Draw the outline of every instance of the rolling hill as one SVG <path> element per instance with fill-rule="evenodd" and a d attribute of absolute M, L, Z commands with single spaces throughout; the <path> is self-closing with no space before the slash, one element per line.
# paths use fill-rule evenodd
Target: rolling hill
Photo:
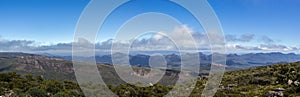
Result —
<path fill-rule="evenodd" d="M 60 79 L 63 77 L 74 79 L 72 69 L 72 62 L 57 58 L 52 58 L 45 56 L 21 53 L 1 53 L 0 56 L 1 73 L 0 84 L 0 94 L 20 96 L 21 95 L 39 95 L 55 97 L 58 95 L 72 96 L 73 95 L 81 96 L 83 95 L 77 84 L 69 81 L 61 81 L 67 79 Z M 215 96 L 216 97 L 224 97 L 228 96 L 231 97 L 260 97 L 264 96 L 269 97 L 295 97 L 300 95 L 300 62 L 295 62 L 293 63 L 276 64 L 267 66 L 253 67 L 248 69 L 228 71 L 224 74 L 223 79 Z M 106 82 L 110 82 L 115 85 L 109 87 L 112 91 L 121 97 L 125 97 L 132 96 L 130 97 L 149 96 L 162 96 L 169 92 L 174 87 L 171 85 L 159 85 L 163 83 L 159 83 L 149 87 L 137 87 L 133 85 L 124 83 L 118 83 L 122 80 L 113 77 L 115 73 L 113 69 L 110 65 L 98 64 L 102 68 L 98 68 L 103 71 L 101 72 Z M 207 76 L 199 76 L 197 83 L 190 97 L 199 97 L 204 89 L 207 78 Z M 170 77 L 176 75 L 175 71 L 169 70 Z M 184 83 L 180 89 L 190 89 L 190 87 L 185 87 Z M 33 78 L 29 75 L 24 74 L 32 74 L 38 77 Z M 62 87 L 60 88 L 46 88 L 48 87 Z M 11 73 L 13 71 L 22 75 Z M 43 77 L 39 79 L 38 75 L 42 75 Z M 137 68 L 141 69 L 141 67 L 133 67 Z M 179 95 L 185 93 L 177 93 Z M 51 80 L 45 80 L 47 79 L 53 79 Z M 23 85 L 25 87 L 19 87 Z"/>
<path fill-rule="evenodd" d="M 53 79 L 63 81 L 68 80 L 72 81 L 76 81 L 76 79 L 72 61 L 67 60 L 60 58 L 55 58 L 42 55 L 31 54 L 23 53 L 0 53 L 0 73 L 12 72 L 16 72 L 20 74 L 32 74 L 37 76 L 41 75 L 43 78 L 48 79 Z M 123 84 L 126 82 L 122 81 L 116 72 L 113 66 L 108 64 L 103 64 L 97 63 L 97 67 L 100 72 L 102 78 L 106 83 L 107 84 L 116 85 Z M 179 72 L 177 70 L 167 69 L 165 74 L 163 78 L 170 79 L 174 79 L 174 81 L 169 82 L 165 82 L 161 81 L 161 84 L 170 84 L 175 82 Z M 136 67 L 134 66 L 132 67 L 136 74 L 141 75 L 146 75 L 150 69 L 146 67 Z M 76 68 L 77 70 L 81 69 L 84 72 L 89 72 L 89 70 L 84 69 L 86 64 L 90 64 L 82 62 L 84 63 L 81 68 Z M 186 75 L 198 76 L 198 75 L 191 72 L 185 72 Z M 159 71 L 164 71 L 164 69 L 155 69 Z M 88 78 L 91 75 L 87 75 Z M 157 76 L 155 75 L 150 75 L 153 76 Z M 91 81 L 93 80 L 95 79 L 91 79 Z"/>

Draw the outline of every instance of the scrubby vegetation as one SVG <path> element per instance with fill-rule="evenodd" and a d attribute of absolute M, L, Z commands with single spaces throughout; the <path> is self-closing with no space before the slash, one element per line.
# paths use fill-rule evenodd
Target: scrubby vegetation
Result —
<path fill-rule="evenodd" d="M 264 96 L 267 92 L 272 90 L 276 88 L 281 88 L 285 89 L 284 93 L 285 97 L 288 96 L 300 96 L 300 83 L 299 85 L 300 77 L 300 62 L 294 62 L 296 63 L 279 64 L 248 69 L 244 70 L 240 70 L 236 71 L 226 72 L 223 79 L 222 84 L 220 87 L 221 89 L 217 92 L 216 96 L 226 96 L 224 95 L 231 96 Z"/>
<path fill-rule="evenodd" d="M 63 97 L 74 96 L 78 97 L 79 96 L 83 96 L 83 94 L 80 89 L 78 84 L 70 81 L 63 81 L 63 82 L 55 80 L 45 80 L 40 76 L 33 77 L 31 74 L 22 76 L 14 72 L 9 72 L 11 73 L 6 73 L 0 74 L 0 95 L 12 96 L 14 97 L 15 96 L 20 97 L 18 96 L 25 97 L 31 96 L 36 97 L 45 97 L 49 96 L 56 97 Z M 63 95 L 67 95 L 68 96 L 63 96 Z"/>
<path fill-rule="evenodd" d="M 248 70 L 241 70 L 226 72 L 223 79 L 218 91 L 215 96 L 218 97 L 223 97 L 227 96 L 234 97 L 243 97 L 264 96 L 270 91 L 277 88 L 281 88 L 285 89 L 283 93 L 285 97 L 291 96 L 292 97 L 300 95 L 300 62 L 295 62 L 297 63 L 280 64 L 268 66 L 246 69 Z M 84 96 L 78 84 L 74 82 L 70 81 L 44 80 L 41 76 L 24 75 L 20 75 L 11 71 L 10 73 L 6 73 L 0 74 L 0 95 L 20 96 L 45 97 L 79 97 Z M 129 84 L 122 84 L 117 86 L 108 86 L 114 93 L 122 97 L 160 97 L 167 94 L 174 86 L 164 86 L 156 84 L 152 86 L 148 87 L 137 87 L 133 85 Z M 206 77 L 202 77 L 197 80 L 197 83 L 190 97 L 199 97 L 201 94 L 205 86 Z M 186 87 L 182 87 L 182 89 L 186 89 Z"/>

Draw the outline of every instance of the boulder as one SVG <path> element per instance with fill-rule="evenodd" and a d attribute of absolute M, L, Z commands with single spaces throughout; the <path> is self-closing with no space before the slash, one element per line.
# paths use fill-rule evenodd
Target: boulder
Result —
<path fill-rule="evenodd" d="M 286 89 L 280 88 L 276 88 L 271 91 L 269 91 L 264 95 L 267 97 L 284 97 L 284 93 L 282 92 Z"/>

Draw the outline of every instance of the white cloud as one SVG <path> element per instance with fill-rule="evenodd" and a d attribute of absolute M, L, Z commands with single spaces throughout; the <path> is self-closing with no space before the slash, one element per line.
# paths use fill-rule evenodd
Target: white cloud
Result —
<path fill-rule="evenodd" d="M 262 44 L 258 46 L 249 46 L 238 44 L 227 44 L 226 46 L 228 51 L 254 51 L 254 52 L 257 51 L 261 51 L 276 52 L 298 52 L 300 49 L 300 48 L 288 46 L 283 45 L 267 44 Z"/>
<path fill-rule="evenodd" d="M 151 37 L 156 40 L 160 40 L 160 39 L 164 38 L 164 36 L 160 34 L 156 34 Z"/>
<path fill-rule="evenodd" d="M 127 47 L 131 46 L 131 50 L 175 50 L 180 48 L 183 50 L 193 50 L 198 49 L 195 47 L 202 47 L 206 48 L 209 46 L 209 42 L 205 34 L 200 33 L 193 31 L 194 30 L 185 25 L 182 26 L 177 27 L 176 26 L 172 32 L 161 32 L 155 33 L 148 38 L 146 39 L 139 39 L 131 40 L 126 42 L 126 40 L 109 42 L 110 43 L 114 43 L 114 50 L 120 49 L 123 50 L 127 50 Z M 104 43 L 102 43 L 101 42 L 102 46 L 107 46 L 109 45 L 104 45 L 102 44 L 107 44 L 106 40 Z M 132 44 L 128 44 L 131 42 L 132 42 Z"/>
<path fill-rule="evenodd" d="M 266 44 L 270 44 L 275 43 L 275 41 L 267 36 L 262 36 L 260 40 L 262 42 Z"/>
<path fill-rule="evenodd" d="M 95 44 L 96 50 L 101 51 L 107 51 L 111 50 L 112 45 L 114 42 L 114 50 L 127 50 L 130 46 L 130 50 L 177 50 L 177 47 L 183 48 L 183 50 L 210 50 L 210 42 L 207 37 L 206 33 L 202 33 L 196 32 L 192 29 L 185 25 L 177 27 L 171 32 L 162 32 L 156 33 L 151 36 L 144 39 L 139 39 L 127 41 L 115 41 L 112 39 Z M 93 49 L 93 44 L 85 39 L 80 39 L 74 43 L 60 43 L 52 45 L 48 45 L 38 46 L 35 41 L 27 40 L 10 40 L 0 39 L 0 51 L 11 51 L 34 52 L 47 52 L 51 51 L 72 52 L 72 45 L 80 45 L 84 49 Z M 256 45 L 247 46 L 247 42 L 254 40 L 255 35 L 251 34 L 245 34 L 240 36 L 232 35 L 226 35 L 227 41 L 231 41 L 226 46 L 227 50 L 232 52 L 237 51 L 269 51 L 296 52 L 300 52 L 300 47 L 295 47 L 277 44 L 274 41 L 274 40 L 266 36 L 260 37 L 261 45 Z M 244 43 L 230 43 L 232 42 L 246 42 Z M 195 43 L 198 49 L 193 48 Z M 222 36 L 212 37 L 213 38 L 219 38 Z M 128 43 L 132 42 L 132 44 Z"/>
<path fill-rule="evenodd" d="M 226 35 L 225 37 L 227 42 L 249 42 L 253 40 L 255 35 L 253 34 L 244 34 L 240 36 L 239 37 L 235 35 Z"/>
<path fill-rule="evenodd" d="M 160 32 L 153 35 L 148 39 L 138 40 L 134 41 L 133 44 L 134 46 L 132 47 L 142 50 L 175 50 L 179 48 L 180 48 L 183 50 L 196 49 L 199 47 L 205 47 L 209 46 L 209 42 L 207 38 L 204 34 L 193 31 L 194 30 L 185 25 L 182 26 L 177 27 L 171 32 Z"/>
<path fill-rule="evenodd" d="M 33 45 L 35 45 L 35 41 L 23 40 L 8 40 L 0 39 L 0 51 L 9 51 L 16 52 L 23 51 L 27 51 L 33 48 Z"/>
<path fill-rule="evenodd" d="M 283 45 L 268 44 L 263 44 L 259 46 L 260 49 L 268 51 L 294 51 L 298 49 L 299 48 L 294 47 L 290 47 Z"/>

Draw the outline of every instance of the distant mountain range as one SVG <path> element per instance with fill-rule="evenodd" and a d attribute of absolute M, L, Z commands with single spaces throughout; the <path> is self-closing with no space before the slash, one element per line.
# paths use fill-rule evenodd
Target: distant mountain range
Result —
<path fill-rule="evenodd" d="M 226 65 L 229 67 L 237 69 L 243 69 L 251 67 L 262 66 L 264 66 L 278 63 L 282 63 L 295 62 L 300 61 L 300 55 L 292 53 L 285 54 L 283 53 L 277 52 L 274 52 L 270 53 L 252 53 L 237 55 L 239 54 L 227 54 L 226 57 Z M 129 58 L 130 65 L 142 67 L 149 67 L 149 61 L 150 55 L 142 54 L 137 54 L 135 55 L 130 55 Z M 175 67 L 180 66 L 181 57 L 177 54 L 167 54 L 163 56 L 167 62 L 168 65 Z M 211 54 L 204 54 L 200 52 L 199 54 L 199 58 L 200 64 L 198 65 L 206 66 L 204 65 L 209 65 L 211 64 L 212 56 Z M 96 56 L 95 58 L 97 63 L 100 63 L 113 64 L 112 60 L 111 55 L 104 55 L 100 56 Z M 68 60 L 72 60 L 72 56 L 51 56 L 61 58 Z M 92 58 L 90 57 L 81 57 L 82 61 L 87 61 Z"/>
<path fill-rule="evenodd" d="M 0 53 L 0 72 L 10 72 L 14 71 L 22 74 L 26 74 L 43 75 L 43 77 L 47 79 L 68 80 L 76 80 L 74 72 L 73 64 L 71 60 L 73 58 L 70 56 L 59 56 L 41 55 L 22 53 Z M 253 53 L 249 54 L 242 54 L 244 55 L 230 54 L 226 55 L 227 57 L 227 65 L 226 69 L 229 70 L 243 69 L 253 67 L 269 65 L 277 63 L 283 63 L 300 61 L 300 55 L 295 54 L 291 53 L 290 54 L 276 53 Z M 111 65 L 112 63 L 110 55 L 105 55 L 101 56 L 96 56 L 97 66 L 103 78 L 109 80 L 106 82 L 113 84 L 117 84 L 124 83 L 117 75 L 114 69 Z M 138 74 L 144 75 L 145 71 L 140 71 L 140 69 L 145 70 L 145 68 L 149 67 L 149 61 L 150 55 L 136 54 L 138 55 L 130 55 L 130 64 L 136 69 Z M 186 75 L 196 76 L 203 75 L 207 75 L 210 69 L 211 55 L 207 55 L 202 53 L 198 53 L 200 56 L 199 60 L 197 60 L 201 62 L 200 67 L 200 74 L 193 72 L 185 71 Z M 180 67 L 181 59 L 179 55 L 175 54 L 169 54 L 163 56 L 167 62 L 167 65 L 171 67 Z M 178 77 L 178 70 L 173 68 L 167 68 L 166 78 L 174 77 Z M 83 61 L 88 61 L 89 57 L 82 57 Z"/>

